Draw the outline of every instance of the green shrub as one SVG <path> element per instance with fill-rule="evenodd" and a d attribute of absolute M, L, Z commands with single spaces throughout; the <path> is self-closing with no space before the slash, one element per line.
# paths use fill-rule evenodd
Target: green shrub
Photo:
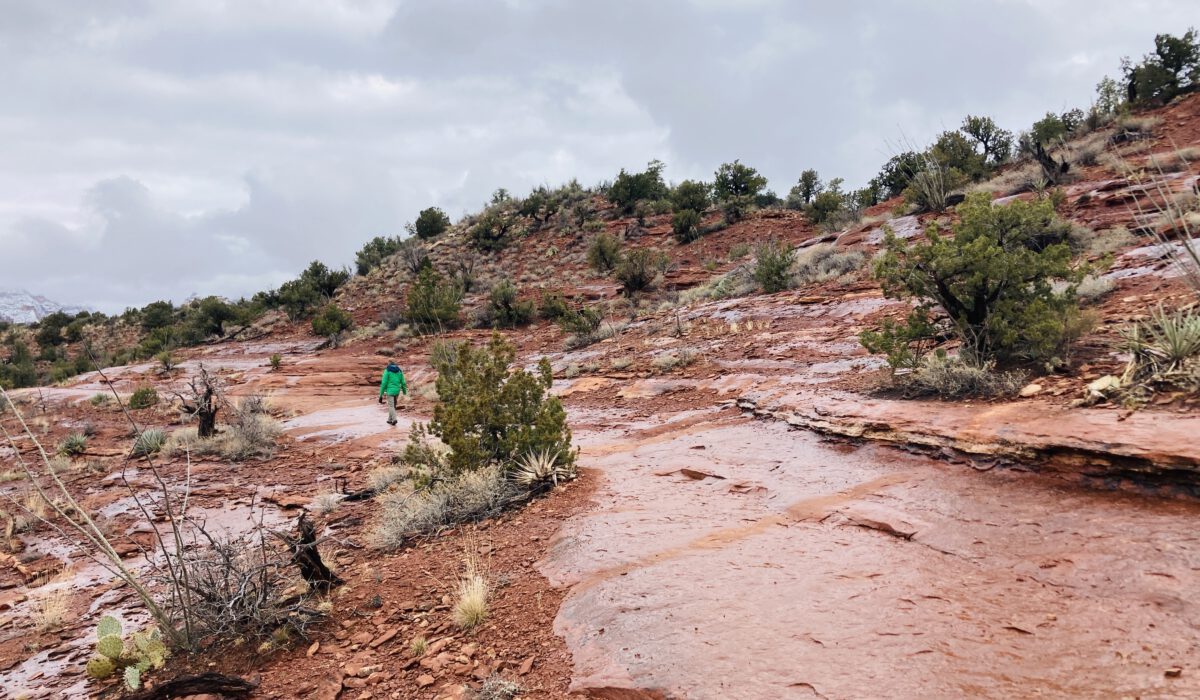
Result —
<path fill-rule="evenodd" d="M 10 335 L 8 344 L 10 350 L 7 364 L 0 362 L 0 385 L 7 389 L 22 388 L 36 385 L 39 379 L 33 357 L 27 345 L 23 341 L 13 340 Z"/>
<path fill-rule="evenodd" d="M 600 233 L 592 238 L 587 251 L 587 260 L 590 268 L 598 272 L 607 272 L 613 270 L 621 261 L 621 241 L 615 236 L 608 233 Z"/>
<path fill-rule="evenodd" d="M 410 322 L 423 332 L 454 326 L 458 323 L 462 293 L 461 288 L 453 282 L 446 279 L 431 266 L 422 269 L 408 291 L 408 313 Z"/>
<path fill-rule="evenodd" d="M 562 293 L 554 291 L 543 291 L 541 297 L 538 309 L 538 313 L 541 318 L 552 321 L 556 321 L 568 314 L 572 311 L 571 307 L 567 302 Z"/>
<path fill-rule="evenodd" d="M 900 323 L 886 318 L 879 329 L 863 331 L 860 335 L 860 342 L 871 353 L 884 355 L 893 371 L 900 368 L 915 369 L 936 345 L 940 331 L 930 318 L 929 308 L 919 306 L 910 310 L 907 318 Z"/>
<path fill-rule="evenodd" d="M 349 280 L 350 274 L 348 270 L 342 269 L 333 270 L 320 261 L 314 261 L 300 274 L 299 281 L 307 284 L 325 299 L 331 299 L 338 288 Z"/>
<path fill-rule="evenodd" d="M 148 332 L 172 325 L 175 321 L 175 309 L 170 301 L 157 301 L 146 305 L 140 312 L 140 323 L 143 331 Z"/>
<path fill-rule="evenodd" d="M 675 211 L 691 210 L 695 212 L 703 213 L 709 207 L 712 197 L 712 187 L 707 183 L 689 180 L 685 180 L 677 185 L 671 193 L 670 200 Z"/>
<path fill-rule="evenodd" d="M 1033 124 L 1029 133 L 1029 139 L 1031 143 L 1037 143 L 1048 145 L 1065 138 L 1069 132 L 1068 128 L 1062 117 L 1052 112 L 1047 112 L 1045 116 Z"/>
<path fill-rule="evenodd" d="M 698 211 L 690 209 L 683 209 L 676 212 L 673 218 L 672 225 L 674 234 L 677 240 L 681 243 L 687 243 L 697 239 L 702 235 L 701 222 L 702 224 L 702 216 Z"/>
<path fill-rule="evenodd" d="M 649 288 L 659 273 L 665 272 L 668 262 L 666 255 L 660 252 L 642 248 L 627 253 L 614 270 L 614 276 L 623 286 L 624 293 L 629 296 L 635 293 Z"/>
<path fill-rule="evenodd" d="M 170 371 L 176 367 L 176 361 L 170 350 L 163 350 L 155 355 L 155 359 L 159 362 L 161 368 L 165 371 Z"/>
<path fill-rule="evenodd" d="M 988 170 L 984 157 L 976 151 L 973 143 L 962 133 L 958 131 L 946 131 L 941 134 L 929 150 L 929 157 L 938 163 L 946 171 L 956 171 L 968 180 L 979 180 Z"/>
<path fill-rule="evenodd" d="M 411 232 L 419 238 L 427 240 L 438 236 L 445 232 L 450 226 L 450 219 L 442 209 L 435 207 L 429 207 L 420 212 L 416 220 L 412 225 Z"/>
<path fill-rule="evenodd" d="M 619 207 L 621 214 L 634 214 L 637 203 L 642 201 L 663 199 L 668 193 L 668 189 L 662 178 L 662 171 L 666 168 L 662 162 L 655 160 L 649 163 L 642 173 L 629 173 L 622 169 L 609 187 L 607 193 L 608 199 Z"/>
<path fill-rule="evenodd" d="M 833 220 L 837 214 L 845 209 L 847 205 L 847 195 L 841 188 L 843 182 L 842 178 L 834 178 L 818 193 L 814 197 L 807 210 L 809 218 L 816 224 L 823 224 Z"/>
<path fill-rule="evenodd" d="M 560 317 L 558 323 L 564 332 L 570 334 L 586 338 L 594 335 L 599 328 L 603 319 L 603 312 L 598 308 L 585 306 L 578 309 L 570 309 Z"/>
<path fill-rule="evenodd" d="M 546 226 L 553 214 L 557 212 L 563 198 L 559 194 L 550 190 L 544 186 L 538 186 L 518 205 L 517 213 L 532 220 L 534 230 L 539 230 Z"/>
<path fill-rule="evenodd" d="M 184 308 L 183 329 L 187 344 L 199 344 L 211 336 L 223 336 L 226 322 L 248 321 L 235 307 L 219 297 L 210 296 L 191 303 Z"/>
<path fill-rule="evenodd" d="M 353 320 L 349 314 L 334 304 L 330 303 L 323 307 L 321 311 L 313 318 L 311 323 L 314 334 L 328 339 L 332 346 L 336 347 L 342 334 L 353 326 Z"/>
<path fill-rule="evenodd" d="M 111 402 L 111 398 L 108 394 L 100 393 L 96 393 L 89 399 L 89 403 L 94 407 L 101 407 L 106 406 Z"/>
<path fill-rule="evenodd" d="M 508 470 L 515 460 L 524 455 L 544 451 L 557 455 L 560 464 L 574 464 L 575 456 L 564 410 L 558 398 L 546 394 L 552 383 L 552 372 L 548 361 L 543 357 L 535 374 L 511 366 L 516 359 L 515 349 L 498 334 L 494 334 L 487 347 L 475 348 L 465 344 L 458 346 L 455 353 L 435 366 L 438 373 L 436 384 L 439 399 L 428 427 L 429 433 L 439 438 L 450 450 L 443 463 L 447 472 L 455 476 L 495 463 Z"/>
<path fill-rule="evenodd" d="M 790 268 L 794 260 L 795 253 L 792 247 L 775 241 L 771 241 L 759 246 L 756 251 L 756 257 L 753 276 L 765 293 L 774 293 L 787 289 L 790 285 Z"/>
<path fill-rule="evenodd" d="M 269 358 L 269 362 L 270 366 L 273 371 L 277 371 L 281 368 L 282 362 L 282 356 L 278 353 L 273 353 Z"/>
<path fill-rule="evenodd" d="M 72 317 L 63 312 L 59 311 L 47 315 L 38 322 L 38 331 L 35 337 L 39 346 L 44 348 L 59 345 L 65 342 L 62 332 L 65 327 L 72 321 Z"/>
<path fill-rule="evenodd" d="M 377 268 L 384 260 L 393 255 L 400 249 L 401 241 L 400 237 L 391 237 L 377 236 L 366 243 L 356 254 L 356 270 L 358 275 L 366 275 L 373 269 Z"/>
<path fill-rule="evenodd" d="M 498 327 L 511 328 L 531 323 L 535 314 L 535 303 L 531 300 L 520 300 L 518 296 L 518 290 L 508 279 L 502 281 L 492 289 L 489 295 L 488 307 L 494 324 Z"/>
<path fill-rule="evenodd" d="M 1073 289 L 1085 272 L 1074 268 L 1062 226 L 1049 201 L 1017 201 L 1005 206 L 994 206 L 988 193 L 973 193 L 958 208 L 960 219 L 951 237 L 942 236 L 935 223 L 926 230 L 928 240 L 908 244 L 886 229 L 885 251 L 875 264 L 875 274 L 888 298 L 913 298 L 921 311 L 939 310 L 947 317 L 948 330 L 962 341 L 964 349 L 978 364 L 995 358 L 1002 361 L 1016 358 L 1047 359 L 1060 349 L 1066 336 L 1066 320 L 1077 307 Z M 1067 281 L 1067 290 L 1057 294 L 1052 285 L 1057 280 Z"/>
<path fill-rule="evenodd" d="M 128 401 L 128 405 L 130 409 L 138 410 L 150 407 L 158 403 L 158 396 L 156 390 L 151 386 L 137 388 L 130 397 Z"/>
<path fill-rule="evenodd" d="M 293 322 L 309 316 L 321 301 L 321 295 L 313 285 L 306 281 L 298 279 L 284 283 L 275 294 L 277 303 L 286 313 Z"/>
<path fill-rule="evenodd" d="M 517 219 L 511 216 L 494 211 L 488 211 L 469 230 L 469 239 L 476 248 L 486 251 L 497 251 L 502 249 L 510 243 L 512 237 L 518 233 L 519 229 Z"/>

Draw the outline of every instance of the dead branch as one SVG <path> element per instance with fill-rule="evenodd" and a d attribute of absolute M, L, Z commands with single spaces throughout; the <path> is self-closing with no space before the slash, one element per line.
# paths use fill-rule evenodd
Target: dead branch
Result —
<path fill-rule="evenodd" d="M 125 696 L 126 700 L 168 700 L 172 698 L 194 695 L 212 695 L 222 697 L 247 697 L 257 688 L 257 684 L 242 678 L 213 672 L 201 673 L 203 674 L 185 676 L 159 684 L 152 688 Z"/>

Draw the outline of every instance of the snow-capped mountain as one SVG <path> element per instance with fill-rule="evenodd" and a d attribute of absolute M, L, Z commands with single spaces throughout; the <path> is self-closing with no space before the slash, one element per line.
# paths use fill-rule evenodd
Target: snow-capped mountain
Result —
<path fill-rule="evenodd" d="M 63 305 L 41 296 L 35 295 L 23 290 L 17 291 L 8 291 L 0 290 L 0 319 L 16 323 L 33 323 L 52 313 L 59 311 L 74 314 L 86 309 L 84 307 Z"/>

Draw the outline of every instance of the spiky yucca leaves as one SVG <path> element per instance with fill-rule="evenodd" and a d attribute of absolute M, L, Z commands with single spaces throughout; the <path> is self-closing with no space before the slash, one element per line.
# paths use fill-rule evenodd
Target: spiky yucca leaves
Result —
<path fill-rule="evenodd" d="M 1169 369 L 1179 368 L 1186 361 L 1200 354 L 1200 312 L 1193 310 L 1168 315 L 1161 307 L 1152 314 L 1152 322 L 1146 326 L 1150 349 L 1162 355 L 1169 363 Z"/>
<path fill-rule="evenodd" d="M 1200 357 L 1200 311 L 1194 309 L 1169 313 L 1160 306 L 1151 311 L 1151 319 L 1132 326 L 1124 333 L 1125 347 L 1133 356 L 1126 371 L 1126 384 L 1130 380 L 1138 381 L 1153 380 L 1186 371 L 1188 364 L 1195 358 Z"/>
<path fill-rule="evenodd" d="M 515 465 L 510 472 L 510 478 L 517 483 L 526 488 L 531 489 L 548 484 L 557 485 L 560 480 L 568 480 L 575 477 L 575 471 L 573 463 L 561 461 L 559 453 L 547 449 L 537 451 L 533 451 L 516 460 Z"/>
<path fill-rule="evenodd" d="M 164 431 L 157 429 L 149 429 L 140 433 L 135 441 L 133 448 L 133 456 L 142 457 L 157 454 L 163 447 L 166 441 L 166 437 Z"/>
<path fill-rule="evenodd" d="M 59 454 L 72 457 L 82 454 L 86 451 L 88 441 L 87 436 L 81 433 L 74 433 L 67 436 L 58 446 L 58 450 Z"/>

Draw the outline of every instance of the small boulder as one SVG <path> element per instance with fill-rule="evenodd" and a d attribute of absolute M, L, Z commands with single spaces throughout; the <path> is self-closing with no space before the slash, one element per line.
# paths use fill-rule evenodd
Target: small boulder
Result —
<path fill-rule="evenodd" d="M 1043 391 L 1042 385 L 1035 383 L 1031 383 L 1023 387 L 1019 392 L 1019 396 L 1025 398 L 1035 396 Z"/>

